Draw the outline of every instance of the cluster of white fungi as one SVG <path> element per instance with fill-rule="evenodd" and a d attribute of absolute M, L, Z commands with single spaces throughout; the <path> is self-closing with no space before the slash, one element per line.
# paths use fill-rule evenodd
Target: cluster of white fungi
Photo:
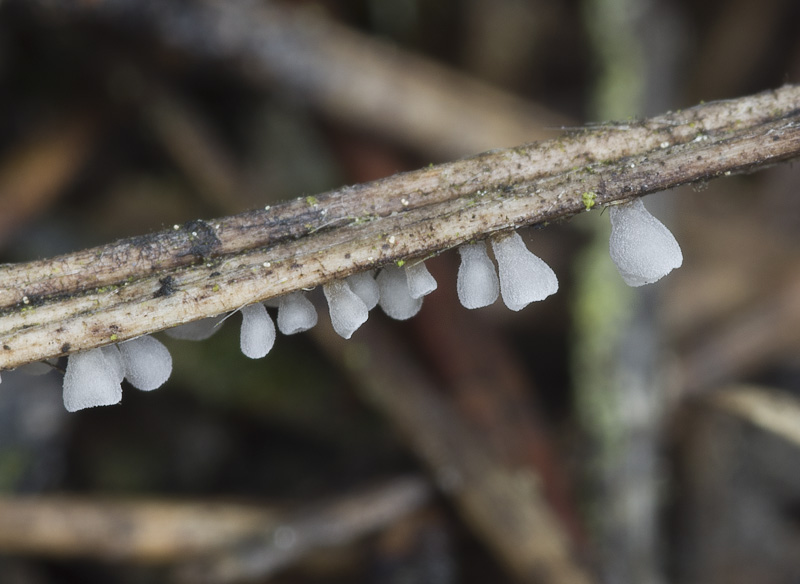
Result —
<path fill-rule="evenodd" d="M 458 298 L 465 308 L 474 309 L 492 305 L 500 295 L 508 309 L 519 311 L 532 302 L 544 299 L 558 290 L 557 277 L 547 264 L 529 251 L 518 233 L 492 238 L 491 245 L 497 268 L 489 255 L 485 241 L 464 244 L 458 249 L 461 259 L 457 282 Z M 63 386 L 63 401 L 68 411 L 119 403 L 122 396 L 121 382 L 124 378 L 137 389 L 149 391 L 161 386 L 171 374 L 172 360 L 166 347 L 152 336 L 143 336 L 124 342 L 69 355 Z M 394 264 L 382 267 L 379 272 L 370 271 L 323 284 L 333 329 L 346 340 L 367 320 L 369 311 L 378 304 L 391 319 L 406 320 L 418 313 L 425 296 L 437 289 L 437 283 L 422 261 L 412 260 L 400 266 Z M 631 286 L 639 286 L 657 281 L 683 263 L 680 247 L 669 230 L 646 210 L 640 199 L 608 207 L 611 222 L 610 255 L 625 282 Z M 245 356 L 256 359 L 266 356 L 275 342 L 276 327 L 266 307 L 277 308 L 277 330 L 288 336 L 316 326 L 318 316 L 315 307 L 300 291 L 274 299 L 245 306 L 239 310 L 242 316 L 240 347 Z M 223 319 L 216 317 L 189 323 L 166 331 L 173 339 L 202 340 L 214 333 Z"/>

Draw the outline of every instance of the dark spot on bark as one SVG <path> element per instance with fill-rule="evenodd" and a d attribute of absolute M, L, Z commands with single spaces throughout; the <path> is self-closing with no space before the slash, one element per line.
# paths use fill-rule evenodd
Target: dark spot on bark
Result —
<path fill-rule="evenodd" d="M 155 292 L 153 296 L 154 298 L 163 297 L 167 297 L 173 294 L 176 290 L 173 276 L 167 276 L 160 279 L 159 282 L 161 285 L 159 289 Z"/>
<path fill-rule="evenodd" d="M 390 247 L 389 244 L 384 244 L 381 246 L 383 250 L 387 250 L 391 248 Z"/>
<path fill-rule="evenodd" d="M 71 347 L 70 343 L 64 343 L 61 347 L 61 352 L 63 353 L 68 353 Z"/>
<path fill-rule="evenodd" d="M 215 271 L 210 274 L 210 277 L 216 277 L 221 275 L 222 274 L 218 271 Z"/>
<path fill-rule="evenodd" d="M 27 295 L 28 301 L 27 305 L 30 306 L 34 306 L 34 307 L 43 305 L 45 303 L 45 299 L 42 295 L 32 294 Z"/>
<path fill-rule="evenodd" d="M 191 246 L 187 252 L 180 255 L 194 255 L 203 258 L 211 257 L 216 249 L 222 245 L 220 241 L 217 237 L 213 227 L 207 223 L 201 220 L 193 220 L 184 224 L 182 229 L 188 234 L 188 238 Z"/>
<path fill-rule="evenodd" d="M 351 258 L 351 254 L 350 253 L 346 253 L 344 257 L 346 258 L 344 259 L 349 259 Z"/>
<path fill-rule="evenodd" d="M 11 347 L 5 344 L 3 346 L 4 350 L 10 351 L 11 349 Z"/>
<path fill-rule="evenodd" d="M 302 264 L 300 264 L 296 262 L 295 262 L 290 265 L 291 269 L 298 269 L 302 267 Z"/>

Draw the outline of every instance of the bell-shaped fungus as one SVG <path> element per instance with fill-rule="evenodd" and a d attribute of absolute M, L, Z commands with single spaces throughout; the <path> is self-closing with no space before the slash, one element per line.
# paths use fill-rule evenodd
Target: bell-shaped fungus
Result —
<path fill-rule="evenodd" d="M 145 335 L 118 344 L 124 376 L 135 388 L 145 391 L 151 391 L 163 385 L 170 376 L 172 369 L 172 358 L 167 348 L 161 342 L 149 335 Z"/>
<path fill-rule="evenodd" d="M 302 292 L 297 291 L 280 297 L 278 305 L 278 315 L 277 320 L 278 328 L 284 335 L 291 335 L 311 329 L 317 324 L 318 318 L 316 310 L 313 304 L 304 296 Z"/>
<path fill-rule="evenodd" d="M 347 340 L 368 319 L 368 308 L 362 299 L 352 291 L 345 280 L 334 280 L 323 285 L 323 292 L 328 302 L 331 321 L 335 332 Z"/>
<path fill-rule="evenodd" d="M 68 359 L 63 385 L 63 400 L 66 410 L 72 412 L 91 407 L 118 404 L 123 396 L 121 386 L 112 367 L 101 349 L 97 348 L 88 351 L 71 354 Z"/>
<path fill-rule="evenodd" d="M 243 354 L 249 358 L 254 359 L 262 358 L 268 354 L 274 344 L 276 335 L 275 326 L 265 307 L 262 303 L 258 302 L 241 308 L 242 324 L 240 331 L 240 347 Z"/>
<path fill-rule="evenodd" d="M 609 244 L 610 255 L 618 270 L 626 284 L 636 287 L 655 282 L 682 264 L 683 256 L 679 245 L 667 227 L 646 210 L 640 198 L 633 201 L 608 207 L 611 224 L 611 234 Z"/>
<path fill-rule="evenodd" d="M 383 268 L 376 279 L 380 289 L 380 297 L 379 304 L 384 312 L 390 317 L 397 320 L 406 320 L 417 314 L 422 307 L 422 298 L 415 298 L 411 296 L 405 270 L 395 265 L 388 265 Z"/>
<path fill-rule="evenodd" d="M 494 304 L 499 294 L 499 282 L 495 267 L 487 252 L 485 242 L 481 241 L 473 244 L 464 244 L 458 248 L 461 259 L 457 279 L 457 291 L 460 302 L 465 308 L 475 309 Z"/>
<path fill-rule="evenodd" d="M 558 290 L 558 283 L 556 275 L 546 263 L 528 250 L 519 234 L 515 232 L 509 236 L 493 240 L 492 244 L 494 253 L 498 266 L 501 294 L 505 304 L 511 310 L 518 311 L 532 302 L 539 301 L 554 293 Z"/>
<path fill-rule="evenodd" d="M 424 297 L 437 289 L 437 283 L 426 267 L 423 261 L 415 261 L 405 265 L 406 278 L 410 296 L 416 299 Z"/>
<path fill-rule="evenodd" d="M 380 290 L 374 276 L 374 271 L 372 270 L 354 274 L 345 279 L 351 289 L 364 303 L 368 310 L 372 310 L 378 303 L 380 296 Z"/>

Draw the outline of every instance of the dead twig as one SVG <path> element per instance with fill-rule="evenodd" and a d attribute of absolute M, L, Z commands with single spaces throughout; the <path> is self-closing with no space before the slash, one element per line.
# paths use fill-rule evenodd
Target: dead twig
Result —
<path fill-rule="evenodd" d="M 173 229 L 43 261 L 0 266 L 0 370 L 26 363 L 108 344 L 238 308 L 245 305 L 400 260 L 436 254 L 470 240 L 522 226 L 563 220 L 588 208 L 590 204 L 603 205 L 697 181 L 705 181 L 731 173 L 748 172 L 800 155 L 800 85 L 734 100 L 713 103 L 636 122 L 595 126 L 556 139 L 481 155 L 218 220 L 188 222 Z"/>
<path fill-rule="evenodd" d="M 288 517 L 274 529 L 262 530 L 259 534 L 241 541 L 221 553 L 212 554 L 185 565 L 176 572 L 177 582 L 219 584 L 260 580 L 293 563 L 317 549 L 342 547 L 357 538 L 366 535 L 390 524 L 395 520 L 417 509 L 431 498 L 432 491 L 426 482 L 418 477 L 394 481 L 379 488 L 353 494 L 320 508 L 303 510 Z"/>
<path fill-rule="evenodd" d="M 688 392 L 699 392 L 708 390 L 747 374 L 785 353 L 796 350 L 800 337 L 800 278 L 793 274 L 764 299 L 729 319 L 717 328 L 710 331 L 683 356 L 682 364 L 684 383 Z"/>
<path fill-rule="evenodd" d="M 146 563 L 180 565 L 175 578 L 193 582 L 231 582 L 264 577 L 300 560 L 319 549 L 342 546 L 390 524 L 399 518 L 418 509 L 428 501 L 432 492 L 428 483 L 420 477 L 405 477 L 365 490 L 346 494 L 330 501 L 297 508 L 224 503 L 117 500 L 102 500 L 57 496 L 0 497 L 0 549 L 3 553 L 132 561 Z"/>
<path fill-rule="evenodd" d="M 796 446 L 800 446 L 800 400 L 790 394 L 782 393 L 764 388 L 744 386 L 738 386 L 722 389 L 714 393 L 711 399 L 713 404 L 769 432 L 776 434 Z"/>
<path fill-rule="evenodd" d="M 69 557 L 86 557 L 159 563 L 173 561 L 220 549 L 241 539 L 280 524 L 281 517 L 276 509 L 247 505 L 214 503 L 88 499 L 66 496 L 8 496 L 0 498 L 0 549 L 3 553 Z"/>

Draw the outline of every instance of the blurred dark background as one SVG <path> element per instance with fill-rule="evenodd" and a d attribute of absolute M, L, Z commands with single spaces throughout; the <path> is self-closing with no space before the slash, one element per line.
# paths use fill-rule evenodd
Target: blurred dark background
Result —
<path fill-rule="evenodd" d="M 560 277 L 559 294 L 514 314 L 501 305 L 468 312 L 455 299 L 456 253 L 447 252 L 427 263 L 440 285 L 413 320 L 397 323 L 376 312 L 351 341 L 331 337 L 321 303 L 319 331 L 279 339 L 265 359 L 251 362 L 239 353 L 236 315 L 213 338 L 197 343 L 164 338 L 175 361 L 172 378 L 153 394 L 125 387 L 122 405 L 68 414 L 62 409 L 59 371 L 36 377 L 4 371 L 0 398 L 0 583 L 237 581 L 382 583 L 577 582 L 797 583 L 800 569 L 800 171 L 791 164 L 649 197 L 646 205 L 673 230 L 684 251 L 684 267 L 646 290 L 624 288 L 607 255 L 607 217 L 598 211 L 522 236 Z M 485 151 L 555 136 L 565 128 L 612 119 L 632 119 L 800 81 L 800 4 L 791 0 L 689 2 L 677 0 L 427 0 L 256 1 L 0 0 L 0 262 L 19 262 L 48 257 L 197 219 L 222 216 Z M 169 510 L 188 504 L 187 518 L 225 503 L 202 528 Z M 140 551 L 159 533 L 173 534 L 161 551 Z M 200 532 L 217 543 L 207 548 L 180 548 Z"/>

